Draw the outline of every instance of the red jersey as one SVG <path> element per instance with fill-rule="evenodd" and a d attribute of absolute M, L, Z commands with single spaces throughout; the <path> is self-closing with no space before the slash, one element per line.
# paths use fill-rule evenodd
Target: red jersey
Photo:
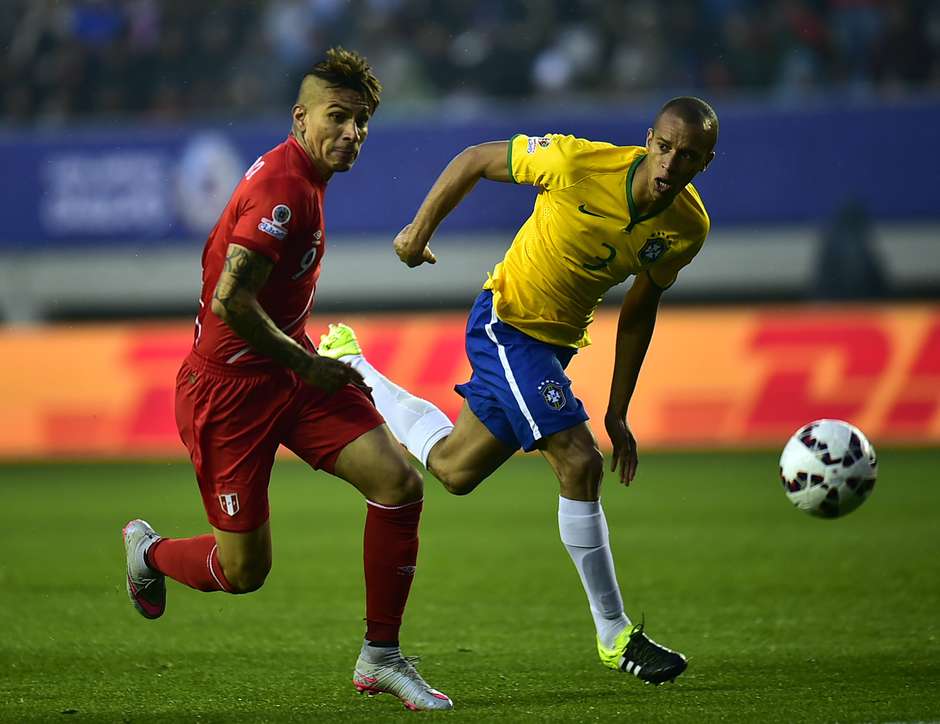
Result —
<path fill-rule="evenodd" d="M 271 364 L 270 358 L 257 354 L 211 310 L 211 300 L 225 261 L 228 244 L 235 243 L 264 255 L 274 262 L 274 267 L 258 298 L 259 303 L 279 328 L 306 347 L 311 348 L 305 337 L 305 323 L 311 309 L 326 243 L 323 215 L 323 198 L 325 187 L 308 155 L 293 136 L 258 158 L 245 173 L 208 238 L 202 257 L 203 272 L 199 314 L 196 323 L 194 349 L 202 356 L 218 363 L 240 366 L 261 366 Z"/>

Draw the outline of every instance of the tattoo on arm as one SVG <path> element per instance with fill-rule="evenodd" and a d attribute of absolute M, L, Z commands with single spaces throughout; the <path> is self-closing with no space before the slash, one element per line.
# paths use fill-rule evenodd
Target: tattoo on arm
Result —
<path fill-rule="evenodd" d="M 245 340 L 254 351 L 269 357 L 283 365 L 302 374 L 309 370 L 312 360 L 311 355 L 295 341 L 278 328 L 261 306 L 257 299 L 273 268 L 273 262 L 265 256 L 232 242 L 228 248 L 223 270 L 214 291 L 212 303 L 213 309 L 233 331 Z"/>
<path fill-rule="evenodd" d="M 266 281 L 273 267 L 273 263 L 266 257 L 258 253 L 236 244 L 229 244 L 223 270 L 220 276 L 213 296 L 223 307 L 227 308 L 233 304 L 237 306 L 238 298 L 246 294 L 256 297 Z"/>

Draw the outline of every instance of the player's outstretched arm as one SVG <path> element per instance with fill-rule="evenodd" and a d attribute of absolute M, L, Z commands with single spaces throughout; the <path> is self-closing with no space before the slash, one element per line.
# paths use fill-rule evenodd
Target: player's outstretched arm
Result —
<path fill-rule="evenodd" d="M 623 301 L 618 322 L 614 368 L 608 407 L 605 417 L 605 426 L 613 447 L 611 470 L 615 472 L 619 470 L 621 482 L 627 486 L 635 477 L 638 461 L 636 441 L 626 421 L 627 412 L 652 335 L 662 290 L 651 281 L 647 273 L 638 275 Z"/>
<path fill-rule="evenodd" d="M 436 263 L 436 258 L 428 247 L 430 239 L 439 224 L 460 202 L 481 178 L 497 181 L 508 182 L 512 181 L 507 163 L 509 141 L 495 141 L 469 147 L 456 156 L 439 176 L 423 201 L 412 222 L 399 232 L 393 243 L 396 253 L 402 261 L 410 267 L 416 267 L 423 263 Z"/>
<path fill-rule="evenodd" d="M 306 382 L 332 393 L 349 383 L 366 386 L 359 373 L 338 361 L 311 354 L 276 326 L 260 304 L 257 297 L 271 273 L 273 262 L 264 255 L 237 244 L 229 243 L 224 267 L 213 294 L 212 310 L 256 352 L 264 355 L 293 370 Z"/>

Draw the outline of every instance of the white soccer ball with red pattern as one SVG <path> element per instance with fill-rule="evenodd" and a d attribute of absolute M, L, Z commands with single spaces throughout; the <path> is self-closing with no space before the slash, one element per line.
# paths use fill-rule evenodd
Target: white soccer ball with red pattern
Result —
<path fill-rule="evenodd" d="M 808 424 L 798 430 L 787 443 L 780 458 L 780 475 L 787 496 L 796 507 L 812 515 L 829 518 L 839 517 L 856 509 L 868 498 L 875 484 L 877 473 L 877 460 L 875 450 L 862 432 L 856 427 L 842 420 L 822 419 Z"/>

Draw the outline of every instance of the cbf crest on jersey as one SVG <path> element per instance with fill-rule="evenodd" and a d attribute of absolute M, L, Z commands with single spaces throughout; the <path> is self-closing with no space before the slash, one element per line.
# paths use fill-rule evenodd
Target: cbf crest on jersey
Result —
<path fill-rule="evenodd" d="M 648 238 L 639 252 L 638 257 L 641 264 L 651 264 L 658 260 L 669 248 L 671 241 L 663 232 L 657 232 Z"/>
<path fill-rule="evenodd" d="M 558 411 L 564 408 L 567 402 L 563 386 L 559 381 L 548 379 L 540 383 L 538 387 L 539 392 L 547 405 L 552 409 Z"/>

